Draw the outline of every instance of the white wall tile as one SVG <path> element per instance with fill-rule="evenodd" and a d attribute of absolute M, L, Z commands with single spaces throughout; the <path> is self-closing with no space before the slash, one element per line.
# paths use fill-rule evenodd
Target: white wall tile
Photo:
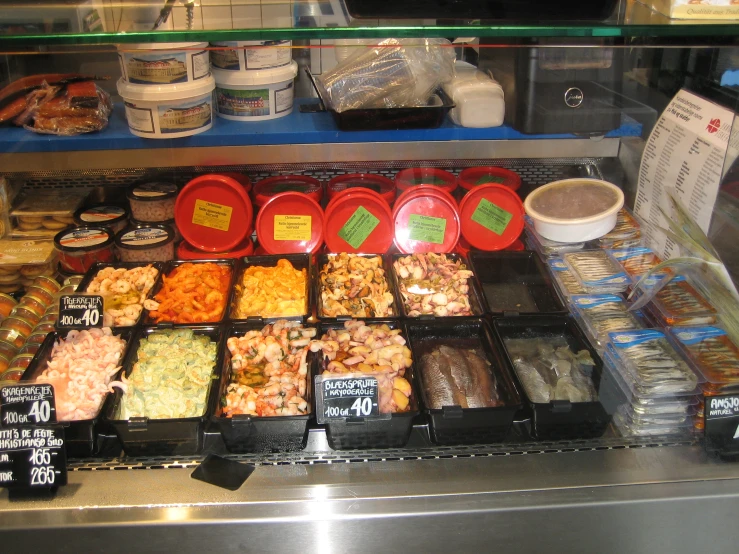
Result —
<path fill-rule="evenodd" d="M 233 29 L 245 29 L 262 28 L 262 23 L 261 7 L 259 4 L 255 5 L 236 5 L 232 6 Z"/>
<path fill-rule="evenodd" d="M 261 0 L 231 0 L 232 7 L 233 6 L 245 5 L 254 6 L 260 6 L 261 4 Z"/>
<path fill-rule="evenodd" d="M 232 29 L 232 21 L 231 6 L 202 6 L 203 20 L 203 25 L 204 29 Z"/>
<path fill-rule="evenodd" d="M 292 16 L 291 5 L 287 4 L 282 1 L 278 3 L 268 0 L 262 0 L 262 25 L 266 28 L 289 28 L 293 26 L 293 20 Z"/>

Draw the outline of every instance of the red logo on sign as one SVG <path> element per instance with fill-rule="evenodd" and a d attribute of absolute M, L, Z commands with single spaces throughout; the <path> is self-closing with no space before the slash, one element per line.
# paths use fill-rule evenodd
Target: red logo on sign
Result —
<path fill-rule="evenodd" d="M 720 128 L 721 124 L 720 119 L 716 118 L 710 120 L 709 124 L 707 126 L 707 131 L 712 134 L 717 132 Z"/>

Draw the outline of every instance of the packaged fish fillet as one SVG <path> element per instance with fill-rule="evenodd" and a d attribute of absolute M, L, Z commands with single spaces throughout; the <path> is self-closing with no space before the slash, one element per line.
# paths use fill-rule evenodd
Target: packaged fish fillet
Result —
<path fill-rule="evenodd" d="M 681 277 L 677 277 L 661 289 L 651 301 L 648 308 L 651 314 L 660 325 L 665 327 L 680 326 L 713 325 L 717 322 L 716 309 L 692 286 Z"/>
<path fill-rule="evenodd" d="M 546 261 L 550 271 L 563 299 L 567 299 L 573 295 L 578 294 L 586 294 L 585 290 L 577 279 L 569 269 L 562 259 L 558 258 L 551 258 Z"/>
<path fill-rule="evenodd" d="M 542 259 L 561 256 L 564 252 L 571 252 L 581 250 L 585 247 L 585 242 L 564 243 L 553 241 L 540 236 L 535 230 L 531 218 L 527 216 L 524 217 L 525 223 L 526 235 L 530 245 L 530 249 L 536 251 Z"/>
<path fill-rule="evenodd" d="M 618 264 L 608 256 L 604 250 L 588 250 L 586 251 L 564 253 L 562 259 L 578 280 L 587 293 L 594 294 L 617 293 L 624 292 L 630 283 L 630 279 Z"/>
<path fill-rule="evenodd" d="M 624 248 L 612 249 L 608 251 L 611 257 L 619 263 L 624 270 L 632 279 L 635 283 L 644 273 L 663 261 L 650 249 L 645 247 L 637 247 L 635 248 Z"/>
<path fill-rule="evenodd" d="M 735 392 L 739 390 L 739 349 L 722 328 L 717 326 L 699 326 L 697 327 L 676 327 L 668 329 L 668 333 L 673 337 L 678 345 L 696 370 L 703 376 L 706 381 L 703 385 L 703 390 L 706 395 Z"/>
<path fill-rule="evenodd" d="M 655 329 L 644 329 L 640 330 L 610 333 L 606 351 L 612 356 L 611 360 L 632 392 L 639 396 L 648 397 L 687 395 L 695 392 L 700 380 L 670 343 L 664 333 Z"/>
<path fill-rule="evenodd" d="M 618 331 L 625 331 L 641 329 L 646 327 L 641 319 L 633 312 L 628 312 L 628 306 L 621 296 L 609 294 L 602 295 L 573 295 L 571 301 L 579 319 L 583 324 L 592 344 L 599 352 L 603 351 L 608 340 L 608 333 Z"/>

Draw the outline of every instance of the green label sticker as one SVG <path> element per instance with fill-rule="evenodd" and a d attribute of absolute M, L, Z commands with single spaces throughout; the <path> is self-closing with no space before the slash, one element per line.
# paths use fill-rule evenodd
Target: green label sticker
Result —
<path fill-rule="evenodd" d="M 419 241 L 437 244 L 443 244 L 444 240 L 445 230 L 447 221 L 443 218 L 439 218 L 415 214 L 411 214 L 408 221 L 409 235 L 410 240 Z"/>
<path fill-rule="evenodd" d="M 374 230 L 381 221 L 361 205 L 357 209 L 338 232 L 338 236 L 348 243 L 353 249 L 359 249 L 366 239 Z"/>
<path fill-rule="evenodd" d="M 488 174 L 489 175 L 484 175 L 479 178 L 475 183 L 475 185 L 492 184 L 500 184 L 505 182 L 505 177 L 496 175 L 492 175 Z"/>
<path fill-rule="evenodd" d="M 409 180 L 410 183 L 414 185 L 421 185 L 421 184 L 438 186 L 447 185 L 447 180 L 441 177 L 429 176 L 425 177 L 415 177 Z"/>
<path fill-rule="evenodd" d="M 484 198 L 482 198 L 472 215 L 471 219 L 498 235 L 502 235 L 512 218 L 512 214 L 496 205 Z"/>

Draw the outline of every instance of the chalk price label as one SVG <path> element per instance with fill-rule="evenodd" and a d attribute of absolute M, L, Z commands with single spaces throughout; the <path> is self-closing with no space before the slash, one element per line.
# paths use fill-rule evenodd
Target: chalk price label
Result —
<path fill-rule="evenodd" d="M 376 417 L 380 415 L 378 402 L 379 392 L 377 379 L 373 377 L 328 377 L 318 376 L 316 380 L 316 389 L 318 393 L 317 419 L 319 423 L 334 419 L 359 418 Z"/>
<path fill-rule="evenodd" d="M 98 295 L 64 295 L 60 297 L 60 307 L 58 321 L 56 326 L 60 328 L 75 329 L 85 329 L 103 326 L 103 297 Z"/>
<path fill-rule="evenodd" d="M 739 456 L 739 394 L 706 397 L 704 406 L 705 430 L 705 446 L 708 451 L 728 456 Z"/>
<path fill-rule="evenodd" d="M 0 428 L 0 486 L 9 488 L 50 489 L 67 484 L 66 454 L 64 443 L 64 429 L 60 426 L 49 426 L 47 427 L 24 427 Z"/>
<path fill-rule="evenodd" d="M 19 384 L 6 386 L 0 389 L 0 424 L 4 426 L 55 423 L 56 419 L 55 399 L 53 386 L 49 384 Z"/>

